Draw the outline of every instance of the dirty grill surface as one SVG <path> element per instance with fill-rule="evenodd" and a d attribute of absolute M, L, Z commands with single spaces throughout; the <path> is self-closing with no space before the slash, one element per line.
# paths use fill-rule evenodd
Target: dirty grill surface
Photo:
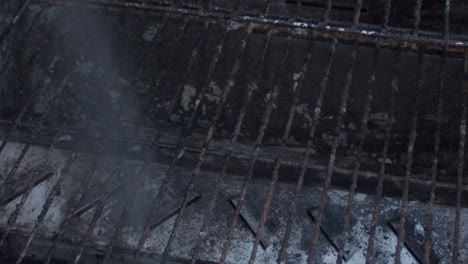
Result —
<path fill-rule="evenodd" d="M 0 79 L 0 263 L 333 263 L 468 263 L 468 171 L 466 167 L 466 147 L 468 43 L 466 29 L 467 7 L 462 1 L 369 1 L 119 1 L 101 0 L 79 1 L 34 1 L 0 4 L 6 20 L 0 22 Z"/>

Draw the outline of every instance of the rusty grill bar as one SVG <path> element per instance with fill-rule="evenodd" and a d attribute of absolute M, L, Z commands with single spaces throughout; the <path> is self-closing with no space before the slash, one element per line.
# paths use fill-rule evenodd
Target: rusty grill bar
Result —
<path fill-rule="evenodd" d="M 254 12 L 249 9 L 244 9 L 238 6 L 242 1 L 235 1 L 234 7 L 219 6 L 209 1 L 209 4 L 180 2 L 166 1 L 141 1 L 89 0 L 84 2 L 91 6 L 111 6 L 160 11 L 176 14 L 198 17 L 205 19 L 219 19 L 233 21 L 256 23 L 260 25 L 269 24 L 287 28 L 275 27 L 275 31 L 279 31 L 288 35 L 288 27 L 308 29 L 304 32 L 298 31 L 293 34 L 310 35 L 307 31 L 317 32 L 317 36 L 328 39 L 339 38 L 343 40 L 352 42 L 358 40 L 361 44 L 374 45 L 378 41 L 380 45 L 394 48 L 399 47 L 413 48 L 422 46 L 426 50 L 442 50 L 446 48 L 454 52 L 463 53 L 466 48 L 466 36 L 452 34 L 451 38 L 444 39 L 441 34 L 432 32 L 432 28 L 426 31 L 420 30 L 421 12 L 418 4 L 409 8 L 414 9 L 414 24 L 417 31 L 411 30 L 409 25 L 404 26 L 409 28 L 390 26 L 391 3 L 382 0 L 386 10 L 378 15 L 384 15 L 382 26 L 366 18 L 366 23 L 359 23 L 361 15 L 358 0 L 353 7 L 356 11 L 353 18 L 349 21 L 328 19 L 334 1 L 323 1 L 327 3 L 321 19 L 300 16 L 300 12 L 305 8 L 298 3 L 295 10 L 291 11 L 278 7 L 274 9 L 278 12 L 273 14 L 270 10 L 272 1 L 267 1 L 264 7 L 252 6 L 261 12 Z M 75 1 L 59 0 L 53 0 L 58 4 L 69 5 Z M 293 1 L 299 3 L 301 1 Z"/>
<path fill-rule="evenodd" d="M 0 60 L 4 86 L 1 90 L 0 145 L 1 182 L 0 253 L 16 263 L 53 263 L 59 259 L 73 263 L 91 263 L 98 256 L 106 263 L 325 263 L 434 263 L 463 263 L 467 261 L 468 217 L 467 201 L 468 181 L 465 156 L 468 80 L 468 38 L 464 30 L 451 25 L 455 1 L 445 0 L 440 33 L 432 29 L 422 17 L 425 0 L 415 1 L 410 22 L 394 22 L 395 2 L 384 0 L 381 23 L 374 22 L 372 6 L 361 0 L 352 1 L 288 1 L 280 2 L 218 1 L 120 1 L 116 0 L 50 1 L 25 1 L 20 3 L 10 22 L 1 29 L 0 42 L 5 47 Z M 254 224 L 241 213 L 258 207 Z M 81 28 L 73 24 L 80 15 L 91 19 Z M 349 246 L 365 245 L 361 252 L 350 252 Z M 382 243 L 391 244 L 390 256 L 382 250 Z M 96 26 L 94 35 L 82 38 L 73 34 L 86 34 Z M 381 242 L 387 234 L 394 234 L 394 242 Z M 330 230 L 328 222 L 339 221 L 336 230 Z M 274 242 L 264 234 L 274 228 Z M 95 188 L 100 195 L 86 200 Z M 366 79 L 366 86 L 355 82 Z"/>

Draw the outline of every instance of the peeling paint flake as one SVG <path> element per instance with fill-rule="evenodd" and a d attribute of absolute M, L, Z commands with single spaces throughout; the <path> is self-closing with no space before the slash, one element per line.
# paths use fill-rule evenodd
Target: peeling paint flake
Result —
<path fill-rule="evenodd" d="M 145 41 L 151 42 L 154 38 L 156 35 L 158 31 L 158 27 L 156 26 L 150 26 L 143 32 L 142 36 Z"/>
<path fill-rule="evenodd" d="M 227 29 L 227 31 L 231 31 L 238 30 L 244 26 L 242 25 L 244 24 L 240 23 L 234 21 L 231 21 L 228 26 Z"/>
<path fill-rule="evenodd" d="M 293 76 L 293 90 L 295 93 L 299 84 L 299 80 L 301 79 L 302 75 L 302 73 L 300 72 L 296 73 L 294 73 Z"/>
<path fill-rule="evenodd" d="M 255 83 L 249 83 L 248 85 L 248 89 L 253 90 L 257 90 L 258 89 L 258 85 Z"/>
<path fill-rule="evenodd" d="M 184 90 L 182 94 L 181 103 L 183 107 L 184 110 L 187 111 L 190 109 L 190 104 L 192 97 L 194 97 L 196 93 L 196 89 L 192 86 L 187 84 L 185 85 L 184 86 Z"/>

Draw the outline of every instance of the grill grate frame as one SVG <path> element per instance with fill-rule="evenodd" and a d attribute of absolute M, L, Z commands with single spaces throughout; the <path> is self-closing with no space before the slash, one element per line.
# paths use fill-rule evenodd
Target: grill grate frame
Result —
<path fill-rule="evenodd" d="M 448 53 L 452 53 L 466 52 L 465 41 L 460 46 L 449 39 L 449 25 L 450 1 L 446 1 L 444 34 L 442 40 L 437 40 L 433 38 L 423 40 L 418 38 L 418 24 L 416 21 L 413 29 L 416 37 L 412 38 L 396 39 L 397 55 L 395 65 L 395 71 L 392 82 L 392 91 L 398 91 L 398 70 L 400 62 L 400 49 L 414 44 L 418 45 L 422 43 L 425 47 L 436 46 L 443 50 L 441 55 L 443 59 L 440 71 L 440 92 L 439 101 L 437 106 L 438 112 L 437 125 L 435 134 L 434 151 L 433 170 L 430 181 L 419 181 L 410 179 L 413 146 L 416 136 L 416 128 L 417 120 L 413 119 L 413 124 L 409 140 L 408 155 L 409 157 L 404 179 L 398 178 L 399 181 L 403 181 L 404 185 L 404 190 L 402 198 L 401 216 L 398 235 L 398 246 L 396 250 L 398 256 L 401 252 L 403 245 L 405 233 L 403 228 L 405 221 L 410 183 L 415 183 L 430 187 L 431 193 L 429 203 L 429 215 L 428 226 L 430 231 L 432 227 L 433 207 L 437 188 L 448 188 L 457 191 L 456 206 L 456 217 L 455 224 L 454 241 L 459 241 L 461 205 L 463 192 L 467 190 L 467 187 L 463 185 L 464 159 L 466 134 L 466 93 L 463 102 L 463 111 L 461 116 L 460 127 L 459 160 L 457 182 L 456 184 L 445 184 L 437 182 L 437 170 L 441 123 L 442 107 L 442 93 L 444 86 L 444 75 L 447 71 L 446 66 Z M 315 252 L 313 247 L 317 245 L 320 231 L 320 226 L 323 216 L 323 211 L 327 202 L 327 194 L 334 171 L 336 170 L 334 166 L 334 153 L 339 146 L 339 135 L 346 109 L 348 94 L 353 76 L 354 60 L 356 56 L 356 47 L 363 40 L 362 31 L 355 41 L 354 39 L 352 58 L 344 87 L 344 91 L 340 108 L 340 116 L 337 121 L 336 130 L 329 162 L 323 169 L 326 169 L 326 177 L 321 197 L 321 201 L 317 221 L 314 227 L 312 246 L 310 253 L 309 263 L 313 262 L 313 256 Z M 230 240 L 232 239 L 238 219 L 243 203 L 249 181 L 253 173 L 253 167 L 259 158 L 258 156 L 263 144 L 263 137 L 273 110 L 279 87 L 274 80 L 272 87 L 272 93 L 267 105 L 253 150 L 250 154 L 245 157 L 250 163 L 249 167 L 249 171 L 240 196 L 240 201 L 237 208 L 229 229 L 228 240 L 226 241 L 220 263 L 225 261 L 228 253 Z M 198 155 L 196 159 L 197 163 L 192 172 L 191 182 L 195 182 L 200 172 L 205 156 L 209 154 L 209 148 L 217 122 L 222 111 L 224 104 L 229 92 L 232 88 L 230 81 L 234 82 L 233 77 L 234 79 L 243 58 L 242 55 L 252 33 L 252 28 L 247 27 L 244 38 L 240 42 L 240 55 L 234 64 L 227 79 L 221 98 L 217 105 L 216 114 L 213 119 L 202 147 L 197 148 L 194 150 Z M 397 180 L 396 176 L 385 175 L 386 157 L 389 142 L 391 137 L 392 115 L 388 117 L 388 125 L 386 138 L 382 153 L 383 158 L 381 164 L 380 172 L 374 175 L 378 180 L 377 199 L 375 203 L 371 232 L 369 239 L 370 245 L 368 249 L 367 262 L 371 264 L 373 253 L 372 245 L 379 220 L 379 212 L 380 200 L 382 196 L 384 180 Z M 57 130 L 56 137 L 50 145 L 46 154 L 42 160 L 39 170 L 34 173 L 36 174 L 28 184 L 28 188 L 22 196 L 20 205 L 10 217 L 8 224 L 4 229 L 1 244 L 4 243 L 12 228 L 16 221 L 18 215 L 35 184 L 35 180 L 38 175 L 42 173 L 48 160 L 58 141 L 58 135 L 64 134 L 63 133 L 68 121 L 65 121 L 62 127 Z M 260 223 L 256 233 L 256 238 L 249 263 L 255 262 L 255 253 L 261 238 L 262 229 L 268 213 L 278 175 L 279 168 L 283 163 L 284 158 L 281 153 L 274 158 L 270 160 L 274 168 L 266 202 L 264 206 Z M 207 28 L 210 22 L 205 22 L 205 30 L 200 34 L 199 39 L 193 47 L 183 75 L 179 83 L 176 87 L 175 96 L 167 108 L 167 117 L 170 117 L 182 90 L 185 81 L 193 69 L 194 60 L 196 60 L 202 41 L 207 33 Z M 189 121 L 183 131 L 182 135 L 176 144 L 170 146 L 174 151 L 170 164 L 165 174 L 165 178 L 169 179 L 173 171 L 180 156 L 183 152 L 187 151 L 186 144 L 200 103 L 195 103 Z M 314 114 L 314 123 L 309 134 L 313 138 L 315 129 L 320 113 L 321 100 L 323 100 L 324 93 L 327 86 L 328 79 L 335 54 L 335 46 L 338 40 L 343 40 L 336 35 L 331 38 L 329 60 L 325 67 L 323 68 L 324 72 L 320 87 L 320 94 L 317 104 L 319 108 Z M 230 160 L 234 156 L 232 145 L 236 143 L 238 134 L 240 129 L 249 104 L 252 99 L 252 91 L 249 90 L 245 97 L 243 107 L 237 120 L 233 136 L 231 140 L 231 144 L 226 154 L 222 156 L 224 160 L 218 184 L 221 184 L 223 176 Z M 5 180 L 6 183 L 14 176 L 27 151 L 36 141 L 37 135 L 43 128 L 42 122 L 45 122 L 45 115 L 34 128 L 30 142 L 24 146 L 19 157 Z M 171 236 L 163 254 L 162 262 L 166 261 L 169 255 L 171 245 L 170 244 L 177 229 L 191 193 L 193 189 L 190 184 L 185 194 L 185 197 L 171 233 Z M 100 203 L 93 219 L 79 246 L 79 252 L 75 260 L 75 264 L 79 262 L 81 254 L 84 252 L 86 243 L 103 209 L 106 200 L 104 199 Z M 354 169 L 349 172 L 352 177 L 352 183 L 346 212 L 345 224 L 349 219 L 349 215 L 352 209 L 352 198 L 354 194 L 358 178 L 360 150 L 358 151 Z M 197 102 L 201 99 L 204 92 L 208 87 L 211 75 L 216 65 L 221 54 L 224 43 L 224 35 L 223 35 L 218 46 L 218 51 L 211 61 L 205 84 L 199 94 Z M 384 45 L 380 46 L 382 38 L 390 37 L 394 37 L 388 28 L 388 15 L 390 11 L 390 5 L 388 5 L 382 35 L 377 34 L 373 39 L 377 45 L 374 57 L 376 61 L 378 57 L 380 48 L 388 46 Z M 301 172 L 296 188 L 296 197 L 301 190 L 306 168 L 309 162 L 308 154 L 313 141 L 307 142 L 306 153 L 303 160 L 300 164 Z M 163 119 L 163 121 L 159 124 L 156 135 L 149 145 L 149 149 L 165 147 L 160 141 L 161 134 L 169 125 L 170 119 Z M 281 142 L 282 149 L 286 146 L 291 123 L 294 117 L 296 105 L 299 97 L 299 91 L 290 109 L 288 120 Z M 116 238 L 125 222 L 126 215 L 128 214 L 126 205 L 125 212 L 120 219 L 111 243 L 108 245 L 105 256 L 106 261 L 109 260 Z M 36 230 L 43 220 L 43 217 L 38 219 L 25 247 L 22 251 L 21 256 L 18 260 L 19 264 L 27 253 L 29 245 L 35 237 Z M 139 252 L 142 248 L 149 230 L 150 220 L 148 220 L 146 226 L 134 255 L 134 260 L 138 258 Z M 176 13 L 184 13 L 180 10 L 187 10 L 187 9 L 175 7 L 166 3 L 160 4 L 150 5 L 157 10 L 163 10 L 168 7 L 170 11 Z M 366 132 L 369 112 L 365 112 L 363 118 L 361 129 L 361 143 L 366 140 Z M 70 73 L 65 75 L 61 83 L 57 88 L 57 101 L 60 101 L 61 92 L 70 80 Z M 370 80 L 368 96 L 369 100 L 366 109 L 370 109 L 375 78 L 375 71 L 373 71 Z M 328 24 L 330 12 L 332 6 L 331 1 L 329 1 L 320 26 L 326 28 Z M 425 243 L 425 262 L 430 263 L 429 257 L 432 238 L 428 236 Z M 25 107 L 13 124 L 13 128 L 11 133 L 16 133 L 25 112 L 28 109 Z M 82 186 L 86 186 L 89 179 L 95 172 L 97 164 L 96 158 L 85 178 Z M 288 35 L 288 46 L 278 69 L 284 67 L 292 41 L 292 36 Z M 417 105 L 421 87 L 421 76 L 418 75 L 418 89 L 414 111 L 413 118 L 417 118 Z M 137 124 L 131 134 L 129 145 L 132 145 L 136 141 L 137 133 L 142 124 Z M 359 12 L 362 2 L 358 0 L 356 8 L 356 15 L 352 27 L 356 28 L 359 24 Z M 68 224 L 74 209 L 73 205 L 68 212 L 69 217 L 63 224 L 58 234 L 63 234 L 64 230 Z M 161 72 L 156 82 L 156 86 L 160 85 L 163 78 L 168 70 L 168 65 L 166 65 Z M 262 54 L 260 65 L 262 63 L 268 48 L 271 33 L 267 33 L 268 35 Z M 453 249 L 452 262 L 458 263 L 458 243 Z M 7 142 L 12 141 L 13 135 L 8 134 L 5 141 L 3 141 L 0 150 L 2 154 Z M 345 241 L 346 227 L 344 227 L 340 248 L 340 253 L 342 256 Z M 54 188 L 54 193 L 59 188 L 66 173 L 62 173 Z M 290 217 L 291 223 L 295 216 L 295 202 L 293 199 Z M 423 56 L 418 55 L 418 72 L 422 71 L 422 66 Z M 35 48 L 38 55 L 41 51 L 46 41 L 42 41 Z M 151 156 L 148 154 L 148 159 L 144 162 L 142 167 L 137 174 L 139 178 L 146 163 L 150 161 Z M 311 55 L 307 52 L 303 70 L 307 69 L 308 60 L 310 60 Z M 77 194 L 75 200 L 77 205 L 78 201 L 86 188 L 84 187 Z M 58 55 L 55 55 L 49 63 L 49 68 L 53 68 Z M 268 18 L 271 2 L 269 0 L 264 16 Z M 184 22 L 183 26 L 179 30 L 179 35 L 184 33 L 188 17 Z M 119 73 L 115 73 L 107 85 L 111 86 Z M 117 168 L 115 174 L 119 174 L 122 162 L 118 162 Z M 61 235 L 59 235 L 55 241 L 52 249 L 59 243 Z M 77 155 L 77 150 L 72 154 L 71 165 Z M 48 206 L 44 206 L 42 215 L 47 214 Z M 420 7 L 420 0 L 414 12 L 417 14 Z M 313 38 L 321 34 L 312 30 Z M 163 24 L 164 26 L 169 15 L 164 16 Z M 97 158 L 103 154 L 102 150 L 98 150 Z M 238 14 L 234 13 L 229 15 L 230 20 Z M 51 250 L 48 257 L 49 262 L 54 250 Z M 24 67 L 19 72 L 17 76 L 23 75 Z M 104 1 L 91 1 L 102 5 Z M 154 204 L 153 212 L 158 208 L 157 203 Z M 48 199 L 46 203 L 50 206 L 52 199 Z M 282 250 L 280 262 L 285 255 Z M 127 205 L 130 206 L 134 201 L 130 200 Z M 288 245 L 284 244 L 284 252 L 286 251 Z M 137 69 L 139 70 L 144 67 L 144 63 Z M 268 30 L 274 28 L 273 26 L 268 26 Z M 218 200 L 215 196 L 213 204 Z M 210 10 L 207 10 L 209 16 L 216 16 L 209 14 Z M 265 18 L 254 18 L 260 19 L 264 22 Z M 2 183 L 2 193 L 5 186 Z M 175 47 L 171 53 L 176 52 Z M 466 65 L 465 67 L 465 80 L 466 78 Z M 206 226 L 206 220 L 202 226 Z M 396 258 L 397 264 L 400 258 Z M 465 65 L 467 60 L 465 54 Z M 52 191 L 49 197 L 53 196 Z M 195 253 L 192 260 L 195 260 Z M 129 5 L 129 3 L 124 3 L 124 5 Z M 304 76 L 300 82 L 302 84 Z M 155 200 L 160 200 L 158 196 Z M 342 258 L 338 258 L 339 263 Z M 419 55 L 422 53 L 420 48 Z M 210 218 L 211 212 L 207 218 Z M 169 56 L 171 59 L 174 55 Z M 31 61 L 35 58 L 32 56 Z M 219 189 L 217 186 L 217 193 Z M 288 236 L 286 232 L 285 237 Z"/>

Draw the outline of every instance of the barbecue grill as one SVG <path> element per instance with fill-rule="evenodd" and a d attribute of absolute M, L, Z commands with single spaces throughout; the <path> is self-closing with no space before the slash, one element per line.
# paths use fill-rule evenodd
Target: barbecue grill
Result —
<path fill-rule="evenodd" d="M 468 171 L 465 165 L 468 82 L 468 6 L 464 1 L 344 0 L 227 1 L 223 0 L 26 0 L 1 3 L 0 51 L 0 263 L 402 263 L 468 263 Z"/>

